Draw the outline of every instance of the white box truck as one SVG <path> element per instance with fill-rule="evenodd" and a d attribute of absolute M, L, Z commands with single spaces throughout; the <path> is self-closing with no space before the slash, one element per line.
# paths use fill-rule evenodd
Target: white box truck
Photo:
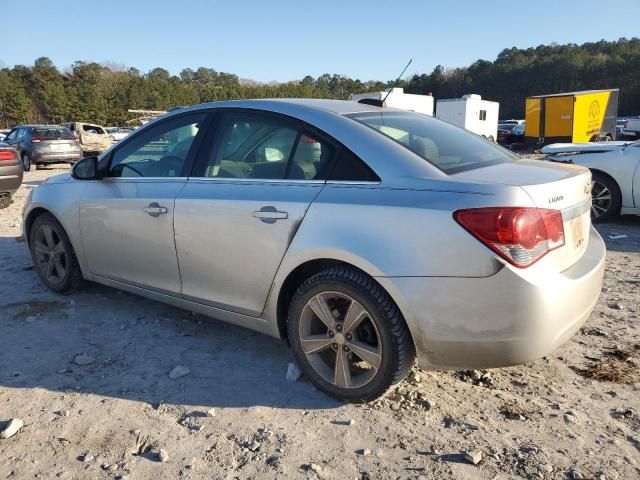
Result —
<path fill-rule="evenodd" d="M 428 115 L 433 117 L 434 105 L 434 98 L 430 95 L 406 94 L 402 88 L 394 88 L 379 92 L 373 92 L 350 95 L 349 100 L 362 103 L 371 103 L 366 100 L 373 100 L 379 102 L 384 101 L 383 107 L 389 107 L 412 111 Z"/>
<path fill-rule="evenodd" d="M 436 118 L 453 124 L 484 137 L 492 141 L 496 141 L 497 137 L 497 130 L 499 114 L 499 103 L 485 100 L 482 99 L 480 95 L 470 94 L 459 98 L 438 100 L 436 106 Z"/>

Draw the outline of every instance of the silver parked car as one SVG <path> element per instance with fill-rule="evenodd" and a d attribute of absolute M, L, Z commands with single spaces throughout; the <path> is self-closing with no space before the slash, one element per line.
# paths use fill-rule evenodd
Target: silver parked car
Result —
<path fill-rule="evenodd" d="M 207 104 L 181 109 L 149 123 L 106 151 L 99 159 L 90 156 L 75 164 L 71 174 L 54 177 L 34 190 L 25 207 L 23 229 L 41 281 L 56 292 L 71 292 L 88 279 L 286 339 L 305 375 L 324 392 L 351 401 L 375 399 L 406 376 L 417 354 L 419 365 L 427 369 L 462 369 L 507 366 L 540 358 L 570 338 L 590 315 L 601 289 L 605 255 L 604 243 L 590 224 L 590 172 L 584 167 L 523 160 L 475 135 L 429 116 L 349 102 L 313 100 L 255 100 Z"/>

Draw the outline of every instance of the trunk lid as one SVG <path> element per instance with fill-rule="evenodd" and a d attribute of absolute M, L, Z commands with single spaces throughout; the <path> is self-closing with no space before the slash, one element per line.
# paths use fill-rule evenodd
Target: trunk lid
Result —
<path fill-rule="evenodd" d="M 515 162 L 499 164 L 467 171 L 452 175 L 456 179 L 486 183 L 520 186 L 529 196 L 537 208 L 560 210 L 562 212 L 565 238 L 565 245 L 549 253 L 542 261 L 552 263 L 557 270 L 562 271 L 570 267 L 579 260 L 586 251 L 591 223 L 590 215 L 591 199 L 591 172 L 583 167 L 537 160 L 520 160 Z"/>

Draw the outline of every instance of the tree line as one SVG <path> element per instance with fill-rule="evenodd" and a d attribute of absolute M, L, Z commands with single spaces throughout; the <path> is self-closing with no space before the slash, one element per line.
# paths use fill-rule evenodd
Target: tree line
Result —
<path fill-rule="evenodd" d="M 240 79 L 237 75 L 203 67 L 194 70 L 187 67 L 175 76 L 162 67 L 145 73 L 133 68 L 79 61 L 64 71 L 59 70 L 48 57 L 40 57 L 30 66 L 19 65 L 0 69 L 0 126 L 7 127 L 22 123 L 59 123 L 65 121 L 83 121 L 111 125 L 121 125 L 133 118 L 127 109 L 164 110 L 176 106 L 231 99 L 292 97 L 347 99 L 350 94 L 382 90 L 392 85 L 393 81 L 363 81 L 336 74 L 325 74 L 318 77 L 306 76 L 300 80 L 268 84 Z M 604 88 L 620 88 L 619 115 L 636 115 L 640 113 L 640 38 L 622 39 L 615 41 L 601 41 L 581 44 L 546 45 L 525 49 L 511 48 L 503 50 L 494 61 L 478 60 L 470 66 L 448 69 L 438 64 L 431 73 L 417 74 L 398 83 L 407 93 L 432 94 L 436 99 L 458 97 L 468 93 L 476 93 L 487 99 L 500 102 L 500 117 L 524 118 L 524 97 L 531 95 Z"/>

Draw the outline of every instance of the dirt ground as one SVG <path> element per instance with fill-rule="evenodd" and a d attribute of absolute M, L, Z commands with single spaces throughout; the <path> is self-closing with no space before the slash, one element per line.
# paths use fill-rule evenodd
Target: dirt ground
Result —
<path fill-rule="evenodd" d="M 27 173 L 14 205 L 0 214 L 0 422 L 19 417 L 25 424 L 12 438 L 0 439 L 0 478 L 129 479 L 185 478 L 204 479 L 318 478 L 323 479 L 437 479 L 575 478 L 622 479 L 640 478 L 640 398 L 638 378 L 640 359 L 640 218 L 632 217 L 598 227 L 609 248 L 604 291 L 593 314 L 580 333 L 551 356 L 523 366 L 482 372 L 414 372 L 389 398 L 372 405 L 345 405 L 324 395 L 303 378 L 293 384 L 284 379 L 291 356 L 284 342 L 94 284 L 81 293 L 63 297 L 50 292 L 39 282 L 21 239 L 21 207 L 26 193 L 47 176 L 63 172 L 54 168 Z M 176 366 L 188 367 L 190 374 L 173 380 L 168 374 Z M 466 452 L 480 450 L 483 459 L 475 466 L 465 459 Z"/>

